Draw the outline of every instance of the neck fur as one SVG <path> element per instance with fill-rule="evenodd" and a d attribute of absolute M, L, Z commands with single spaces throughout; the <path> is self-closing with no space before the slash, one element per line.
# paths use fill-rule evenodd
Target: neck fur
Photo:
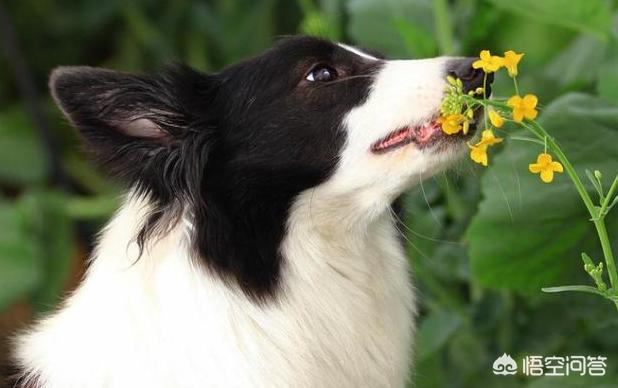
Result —
<path fill-rule="evenodd" d="M 133 199 L 128 201 L 104 230 L 84 282 L 68 299 L 65 306 L 18 340 L 17 359 L 27 374 L 47 388 L 117 388 L 131 386 L 165 387 L 290 386 L 404 386 L 409 360 L 414 306 L 408 275 L 408 266 L 389 215 L 385 213 L 364 224 L 341 218 L 329 211 L 325 203 L 312 202 L 308 191 L 298 199 L 292 209 L 281 249 L 283 260 L 280 295 L 271 303 L 261 304 L 253 302 L 231 281 L 211 273 L 190 256 L 190 226 L 180 221 L 167 235 L 148 245 L 140 259 L 134 239 L 139 220 L 148 209 L 148 202 Z"/>

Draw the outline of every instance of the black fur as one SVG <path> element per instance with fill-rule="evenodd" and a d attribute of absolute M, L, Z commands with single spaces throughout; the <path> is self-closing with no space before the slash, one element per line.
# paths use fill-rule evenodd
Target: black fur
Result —
<path fill-rule="evenodd" d="M 368 61 L 330 42 L 315 38 L 298 37 L 284 39 L 263 54 L 209 76 L 183 66 L 177 66 L 160 75 L 140 76 L 90 68 L 62 68 L 53 73 L 50 84 L 55 100 L 77 128 L 89 150 L 106 169 L 152 200 L 154 207 L 137 237 L 141 248 L 153 236 L 163 233 L 184 215 L 188 215 L 194 226 L 194 247 L 198 257 L 211 269 L 228 281 L 235 281 L 249 297 L 262 300 L 275 295 L 282 263 L 278 248 L 284 234 L 289 206 L 299 193 L 321 183 L 334 171 L 346 134 L 339 126 L 345 114 L 366 99 L 372 82 L 372 76 L 381 65 L 381 61 Z M 339 78 L 331 82 L 311 83 L 304 78 L 317 63 L 327 65 L 336 70 Z M 146 119 L 155 124 L 145 129 L 136 125 L 138 119 Z"/>

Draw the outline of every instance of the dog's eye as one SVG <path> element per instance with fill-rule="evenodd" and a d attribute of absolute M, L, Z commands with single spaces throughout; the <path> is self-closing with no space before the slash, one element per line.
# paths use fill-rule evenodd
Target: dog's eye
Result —
<path fill-rule="evenodd" d="M 326 65 L 318 65 L 311 70 L 306 77 L 306 80 L 310 82 L 326 82 L 333 81 L 337 76 L 337 71 L 334 69 Z"/>

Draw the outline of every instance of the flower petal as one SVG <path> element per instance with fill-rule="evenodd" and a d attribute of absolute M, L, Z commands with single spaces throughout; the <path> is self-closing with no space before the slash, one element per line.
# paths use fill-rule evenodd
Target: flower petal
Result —
<path fill-rule="evenodd" d="M 514 95 L 508 99 L 507 104 L 508 106 L 513 107 L 519 106 L 521 104 L 522 98 L 518 95 Z"/>
<path fill-rule="evenodd" d="M 532 174 L 533 173 L 537 174 L 541 172 L 542 167 L 540 164 L 536 163 L 532 164 L 529 164 L 529 170 Z"/>
<path fill-rule="evenodd" d="M 540 165 L 546 166 L 552 163 L 552 157 L 550 154 L 544 153 L 542 153 L 538 155 L 537 159 L 537 163 L 542 164 Z"/>
<path fill-rule="evenodd" d="M 442 124 L 442 129 L 446 134 L 451 135 L 456 134 L 461 131 L 462 127 L 460 126 L 455 126 L 447 124 Z"/>
<path fill-rule="evenodd" d="M 538 111 L 534 109 L 527 109 L 524 115 L 526 119 L 533 120 L 538 116 Z"/>
<path fill-rule="evenodd" d="M 504 52 L 504 66 L 508 69 L 509 76 L 514 77 L 518 75 L 518 70 L 517 66 L 524 54 L 518 54 L 512 50 Z"/>
<path fill-rule="evenodd" d="M 512 50 L 507 50 L 504 54 L 505 61 L 509 61 L 511 63 L 516 65 L 519 63 L 521 59 L 524 55 L 523 53 L 519 54 Z"/>
<path fill-rule="evenodd" d="M 493 70 L 493 71 L 497 71 L 500 68 L 505 65 L 504 62 L 503 58 L 502 58 L 498 56 L 491 56 L 490 63 Z"/>
<path fill-rule="evenodd" d="M 548 183 L 552 182 L 554 173 L 553 172 L 551 169 L 545 169 L 541 171 L 540 176 L 542 181 L 546 183 Z"/>
<path fill-rule="evenodd" d="M 551 163 L 551 167 L 554 172 L 562 173 L 563 171 L 563 167 L 561 163 L 555 161 Z"/>
<path fill-rule="evenodd" d="M 481 145 L 479 146 L 470 146 L 471 150 L 470 155 L 471 159 L 475 162 L 484 165 L 482 166 L 487 166 L 488 164 L 487 150 L 486 146 Z"/>
<path fill-rule="evenodd" d="M 500 114 L 493 110 L 489 110 L 489 118 L 491 123 L 494 127 L 498 128 L 502 127 L 504 123 L 504 119 L 500 116 Z"/>
<path fill-rule="evenodd" d="M 531 94 L 527 94 L 527 95 L 523 97 L 522 101 L 524 106 L 525 106 L 528 108 L 535 108 L 538 102 L 538 98 L 535 95 Z"/>
<path fill-rule="evenodd" d="M 483 143 L 487 140 L 493 139 L 494 135 L 491 129 L 487 129 L 482 132 L 481 144 L 482 143 Z"/>
<path fill-rule="evenodd" d="M 475 60 L 477 61 L 473 62 L 472 66 L 474 69 L 478 69 L 483 67 L 484 63 L 484 61 L 482 60 Z"/>
<path fill-rule="evenodd" d="M 463 128 L 459 125 L 448 125 L 445 127 L 443 127 L 445 133 L 446 133 L 449 135 L 451 135 L 459 133 L 462 129 Z"/>
<path fill-rule="evenodd" d="M 514 107 L 512 116 L 514 121 L 518 123 L 522 122 L 523 120 L 524 115 L 522 110 L 518 108 L 515 108 Z"/>
<path fill-rule="evenodd" d="M 490 145 L 494 145 L 502 142 L 503 140 L 503 138 L 496 137 L 495 136 L 493 140 L 492 138 L 492 141 Z"/>

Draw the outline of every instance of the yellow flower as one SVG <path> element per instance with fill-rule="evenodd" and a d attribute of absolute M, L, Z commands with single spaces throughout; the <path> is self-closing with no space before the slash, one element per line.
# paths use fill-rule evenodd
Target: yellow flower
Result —
<path fill-rule="evenodd" d="M 504 53 L 504 58 L 503 60 L 504 66 L 507 70 L 510 77 L 514 77 L 518 75 L 518 70 L 517 66 L 524 54 L 518 54 L 510 49 Z"/>
<path fill-rule="evenodd" d="M 543 182 L 548 183 L 552 182 L 554 174 L 554 172 L 561 173 L 563 172 L 563 167 L 561 163 L 552 160 L 552 156 L 546 153 L 539 154 L 537 159 L 537 163 L 529 164 L 529 171 L 536 174 L 539 173 L 540 177 Z"/>
<path fill-rule="evenodd" d="M 489 73 L 494 72 L 501 68 L 504 64 L 504 60 L 502 57 L 491 55 L 490 50 L 482 50 L 480 54 L 480 59 L 473 62 L 472 67 L 476 69 L 482 68 L 485 73 Z"/>
<path fill-rule="evenodd" d="M 465 124 L 469 122 L 464 115 L 460 113 L 456 113 L 454 114 L 450 114 L 445 117 L 441 117 L 437 120 L 441 125 L 443 132 L 449 135 L 455 134 L 463 130 L 466 125 Z M 468 131 L 465 129 L 464 133 Z"/>
<path fill-rule="evenodd" d="M 504 139 L 496 137 L 491 130 L 484 130 L 482 134 L 482 138 L 477 144 L 473 145 L 469 145 L 470 149 L 471 149 L 470 156 L 472 160 L 484 166 L 488 166 L 488 160 L 487 151 L 488 147 L 500 143 Z"/>
<path fill-rule="evenodd" d="M 522 98 L 518 95 L 513 96 L 507 101 L 507 105 L 511 107 L 513 111 L 513 120 L 518 123 L 525 119 L 533 120 L 538 115 L 538 111 L 535 108 L 538 102 L 538 98 L 534 95 L 528 94 Z"/>
<path fill-rule="evenodd" d="M 487 129 L 482 132 L 482 137 L 480 141 L 475 145 L 479 146 L 483 145 L 485 146 L 489 146 L 497 144 L 503 141 L 503 139 L 501 138 L 495 137 L 494 132 L 489 129 Z"/>
<path fill-rule="evenodd" d="M 471 149 L 470 154 L 471 159 L 475 162 L 480 164 L 484 166 L 488 166 L 487 146 L 486 146 L 469 145 L 470 149 Z"/>
<path fill-rule="evenodd" d="M 498 128 L 502 127 L 504 123 L 504 119 L 501 117 L 499 113 L 494 110 L 490 110 L 489 113 L 489 118 L 491 123 L 494 127 Z"/>

